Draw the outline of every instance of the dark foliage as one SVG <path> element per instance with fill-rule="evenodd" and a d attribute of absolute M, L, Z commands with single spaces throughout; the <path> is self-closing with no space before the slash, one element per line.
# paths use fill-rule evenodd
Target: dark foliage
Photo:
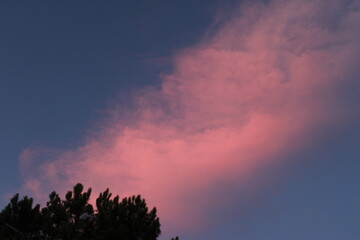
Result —
<path fill-rule="evenodd" d="M 49 200 L 44 208 L 40 209 L 39 205 L 33 206 L 33 199 L 26 196 L 20 200 L 17 193 L 10 201 L 10 202 L 0 214 L 0 239 L 8 240 L 23 239 L 45 239 L 80 240 L 84 239 L 105 240 L 156 240 L 160 234 L 160 223 L 157 214 L 156 208 L 149 210 L 144 199 L 139 195 L 125 198 L 120 201 L 118 195 L 111 199 L 112 195 L 107 188 L 96 200 L 96 211 L 89 202 L 91 191 L 90 187 L 86 192 L 81 184 L 76 184 L 72 191 L 68 191 L 63 201 L 55 191 L 49 195 Z"/>

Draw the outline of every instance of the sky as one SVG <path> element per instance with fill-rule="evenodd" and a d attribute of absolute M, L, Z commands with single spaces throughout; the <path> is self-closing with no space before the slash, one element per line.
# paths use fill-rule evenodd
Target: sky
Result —
<path fill-rule="evenodd" d="M 2 166 L 0 170 L 0 208 L 4 207 L 11 196 L 17 192 L 34 197 L 36 201 L 43 204 L 53 189 L 63 194 L 78 182 L 93 188 L 94 197 L 109 186 L 111 192 L 124 197 L 140 193 L 151 207 L 156 205 L 162 226 L 161 240 L 177 236 L 188 240 L 229 239 L 254 240 L 267 239 L 354 240 L 360 238 L 360 68 L 360 0 L 288 0 L 248 1 L 226 0 L 167 1 L 163 0 L 145 1 L 16 1 L 1 0 L 0 5 L 0 153 Z"/>

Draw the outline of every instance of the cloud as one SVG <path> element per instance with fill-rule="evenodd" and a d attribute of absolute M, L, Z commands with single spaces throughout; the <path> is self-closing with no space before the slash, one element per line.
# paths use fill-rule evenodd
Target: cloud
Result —
<path fill-rule="evenodd" d="M 151 204 L 157 206 L 165 229 L 189 230 L 203 226 L 206 211 L 211 207 L 222 207 L 224 196 L 211 195 L 212 187 L 228 181 L 232 185 L 243 186 L 247 179 L 256 177 L 258 167 L 271 164 L 285 154 L 311 142 L 313 129 L 330 125 L 352 116 L 355 106 L 350 106 L 346 103 L 343 90 L 357 84 L 353 76 L 358 76 L 360 24 L 359 1 L 327 1 L 323 0 L 301 1 L 293 0 L 287 1 L 277 0 L 266 3 L 243 4 L 231 14 L 232 18 L 221 25 L 217 31 L 194 46 L 182 50 L 172 57 L 173 71 L 165 75 L 160 89 L 145 88 L 133 95 L 131 107 L 127 108 L 115 104 L 111 110 L 111 119 L 106 119 L 95 129 L 96 133 L 85 137 L 84 144 L 74 150 L 62 151 L 43 149 L 25 149 L 20 158 L 25 190 L 42 198 L 52 189 L 69 190 L 77 181 L 93 187 L 97 193 L 109 186 L 111 191 L 122 196 L 141 193 Z"/>

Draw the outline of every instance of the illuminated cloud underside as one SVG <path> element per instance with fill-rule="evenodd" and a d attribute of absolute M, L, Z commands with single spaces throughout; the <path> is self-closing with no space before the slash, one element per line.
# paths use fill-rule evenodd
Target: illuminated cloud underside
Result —
<path fill-rule="evenodd" d="M 96 136 L 87 136 L 85 144 L 72 151 L 59 151 L 39 149 L 25 149 L 20 158 L 25 190 L 41 199 L 52 189 L 67 190 L 77 182 L 93 187 L 96 193 L 109 187 L 111 191 L 122 196 L 141 193 L 152 205 L 158 206 L 160 216 L 165 227 L 180 226 L 186 229 L 201 225 L 203 221 L 202 213 L 209 204 L 216 206 L 218 199 L 206 200 L 207 192 L 216 181 L 236 180 L 240 187 L 247 178 L 256 177 L 256 168 L 310 141 L 312 129 L 351 117 L 352 107 L 343 105 L 341 95 L 337 90 L 343 86 L 353 84 L 354 76 L 360 72 L 354 63 L 359 62 L 360 5 L 358 0 L 346 5 L 340 1 L 294 1 L 274 1 L 270 4 L 256 4 L 239 7 L 233 18 L 225 23 L 216 33 L 194 46 L 183 50 L 173 57 L 174 72 L 163 77 L 162 89 L 144 89 L 134 96 L 134 108 L 130 110 L 114 104 L 112 119 L 101 124 Z M 196 197 L 200 192 L 203 197 L 200 201 Z"/>

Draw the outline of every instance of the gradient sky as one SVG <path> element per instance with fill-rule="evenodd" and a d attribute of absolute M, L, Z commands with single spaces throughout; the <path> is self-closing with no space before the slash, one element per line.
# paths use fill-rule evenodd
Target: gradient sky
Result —
<path fill-rule="evenodd" d="M 269 239 L 360 240 L 360 43 L 360 0 L 295 0 L 245 1 L 226 0 L 160 1 L 10 1 L 0 1 L 0 154 L 2 166 L 0 170 L 0 206 L 4 207 L 11 196 L 17 192 L 35 197 L 42 204 L 51 190 L 63 193 L 79 181 L 92 188 L 95 195 L 106 188 L 118 195 L 142 194 L 151 206 L 158 206 L 163 233 L 160 240 L 179 235 L 183 240 L 233 239 L 256 240 Z"/>

